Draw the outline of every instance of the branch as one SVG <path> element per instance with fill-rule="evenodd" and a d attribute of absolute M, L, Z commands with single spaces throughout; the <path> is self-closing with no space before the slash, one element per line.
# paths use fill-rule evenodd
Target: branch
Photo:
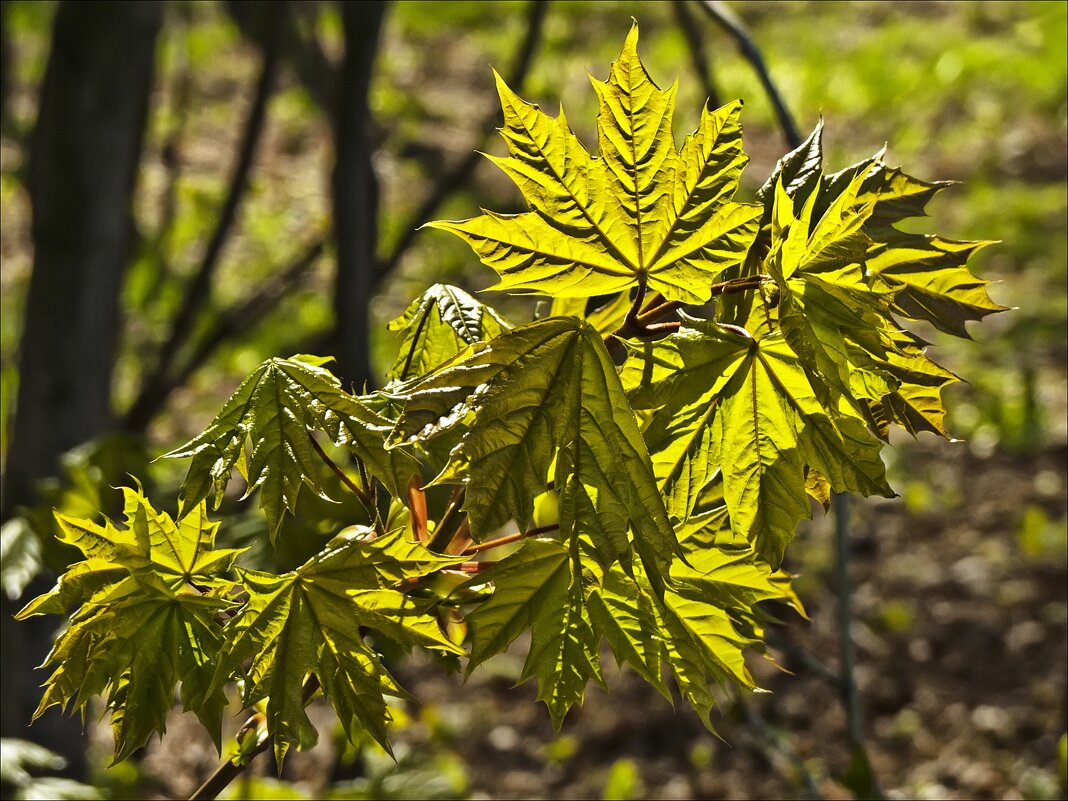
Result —
<path fill-rule="evenodd" d="M 160 199 L 161 213 L 158 227 L 149 245 L 156 262 L 156 272 L 153 285 L 146 294 L 146 301 L 157 297 L 171 271 L 166 248 L 172 234 L 177 214 L 178 183 L 182 172 L 181 145 L 188 122 L 188 112 L 191 101 L 193 84 L 192 73 L 189 63 L 188 46 L 186 46 L 184 57 L 176 68 L 178 75 L 175 82 L 172 113 L 176 122 L 169 132 L 161 150 L 161 156 L 166 176 L 166 184 Z M 175 11 L 180 17 L 180 31 L 186 35 L 186 45 L 188 41 L 188 30 L 191 25 L 189 6 L 174 6 Z"/>
<path fill-rule="evenodd" d="M 785 636 L 778 635 L 773 630 L 768 629 L 765 636 L 766 643 L 771 647 L 780 651 L 789 659 L 794 661 L 834 689 L 839 692 L 841 686 L 839 676 L 829 667 L 815 657 L 806 649 L 790 640 Z"/>
<path fill-rule="evenodd" d="M 735 686 L 734 691 L 736 703 L 741 708 L 748 726 L 757 736 L 766 751 L 779 754 L 789 762 L 805 791 L 804 797 L 821 800 L 822 796 L 811 773 L 805 763 L 796 753 L 782 735 L 776 732 L 758 712 L 752 708 Z"/>
<path fill-rule="evenodd" d="M 360 487 L 346 474 L 341 469 L 326 452 L 309 431 L 308 437 L 314 449 L 319 457 L 331 470 L 348 489 L 354 493 L 368 512 L 369 516 L 373 517 L 369 508 L 371 501 L 370 495 L 364 489 Z"/>
<path fill-rule="evenodd" d="M 419 207 L 401 227 L 402 234 L 388 256 L 377 265 L 375 281 L 379 282 L 394 269 L 411 245 L 421 226 L 432 218 L 440 206 L 466 183 L 480 162 L 482 154 L 478 151 L 484 148 L 498 122 L 500 110 L 496 108 L 479 124 L 480 134 L 464 159 L 441 176 Z M 513 65 L 506 82 L 516 91 L 522 90 L 540 40 L 549 5 L 548 0 L 531 0 L 527 8 L 528 20 L 526 34 L 517 51 Z"/>
<path fill-rule="evenodd" d="M 143 411 L 135 416 L 132 411 L 143 405 L 150 405 L 151 398 L 160 391 L 157 385 L 164 383 L 176 356 L 191 334 L 197 314 L 210 297 L 211 283 L 221 253 L 233 226 L 239 205 L 248 185 L 248 177 L 265 122 L 268 101 L 274 84 L 278 61 L 278 39 L 284 13 L 280 4 L 271 16 L 268 37 L 264 46 L 263 61 L 252 105 L 243 131 L 237 159 L 223 206 L 201 262 L 193 278 L 187 285 L 179 308 L 171 324 L 170 331 L 161 348 L 155 369 L 144 382 L 140 393 L 131 410 L 131 417 L 144 418 Z"/>
<path fill-rule="evenodd" d="M 246 755 L 242 755 L 242 763 L 234 763 L 236 756 L 221 763 L 196 791 L 189 797 L 189 801 L 209 801 L 216 798 L 227 786 L 250 766 L 253 759 L 269 747 L 271 740 L 269 733 Z M 313 674 L 306 678 L 303 685 L 302 696 L 305 707 L 320 688 L 318 678 Z M 255 713 L 244 725 L 243 728 L 252 725 L 259 713 Z M 257 721 L 259 726 L 266 723 Z"/>
<path fill-rule="evenodd" d="M 791 150 L 800 146 L 803 140 L 792 116 L 787 108 L 780 92 L 772 80 L 760 51 L 744 23 L 738 16 L 719 0 L 700 0 L 700 5 L 708 17 L 729 33 L 737 43 L 740 52 L 755 70 L 768 97 L 772 104 L 779 124 Z"/>
<path fill-rule="evenodd" d="M 713 82 L 711 66 L 701 38 L 697 31 L 697 27 L 685 0 L 672 0 L 673 10 L 675 14 L 677 23 L 688 44 L 694 71 L 701 82 L 703 88 L 707 98 L 707 105 L 713 109 L 718 108 L 723 104 Z"/>
<path fill-rule="evenodd" d="M 847 732 L 854 755 L 860 757 L 866 770 L 870 794 L 863 797 L 882 797 L 865 746 L 861 705 L 855 677 L 856 651 L 851 631 L 852 625 L 852 609 L 851 584 L 849 575 L 850 555 L 850 520 L 848 494 L 834 493 L 832 497 L 832 506 L 835 520 L 836 572 L 837 618 L 840 660 L 839 689 L 846 714 Z"/>

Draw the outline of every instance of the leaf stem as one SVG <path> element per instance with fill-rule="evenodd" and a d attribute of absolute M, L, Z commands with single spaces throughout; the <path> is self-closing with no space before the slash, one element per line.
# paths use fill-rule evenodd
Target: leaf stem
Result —
<path fill-rule="evenodd" d="M 770 279 L 770 276 L 763 274 L 758 274 L 729 280 L 719 283 L 713 284 L 711 288 L 712 290 L 711 297 L 734 294 L 758 289 L 765 281 Z"/>
<path fill-rule="evenodd" d="M 448 504 L 427 545 L 429 550 L 439 553 L 446 553 L 455 535 L 459 530 L 459 526 L 451 527 L 452 520 L 456 516 L 463 504 L 465 496 L 465 487 L 461 485 L 454 488 Z"/>
<path fill-rule="evenodd" d="M 234 758 L 228 758 L 219 765 L 215 770 L 189 798 L 189 801 L 208 801 L 216 798 L 229 784 L 246 771 L 255 757 L 267 750 L 271 743 L 271 737 L 268 735 L 251 750 L 249 754 L 243 756 L 243 763 L 234 763 Z M 316 675 L 310 674 L 304 681 L 302 691 L 302 698 L 305 705 L 309 703 L 320 688 L 320 684 Z M 248 719 L 250 723 L 259 713 L 256 713 Z"/>
<path fill-rule="evenodd" d="M 341 469 L 325 451 L 310 432 L 308 436 L 315 451 L 320 458 L 349 490 L 353 492 L 366 508 L 370 502 L 370 496 L 360 487 L 346 474 Z"/>
<path fill-rule="evenodd" d="M 525 538 L 535 536 L 559 529 L 559 523 L 545 526 L 536 527 L 523 532 L 518 532 L 473 545 L 464 550 L 462 555 L 469 555 L 486 550 L 519 541 Z"/>
<path fill-rule="evenodd" d="M 412 475 L 408 485 L 408 506 L 413 532 L 417 541 L 425 544 L 429 540 L 428 527 L 428 519 L 425 493 L 421 486 L 418 475 Z"/>
<path fill-rule="evenodd" d="M 462 572 L 475 574 L 483 572 L 496 565 L 497 561 L 488 561 L 484 562 L 474 561 L 468 561 L 455 566 L 450 569 L 458 570 Z"/>
<path fill-rule="evenodd" d="M 656 322 L 682 309 L 686 304 L 681 301 L 665 301 L 660 293 L 655 293 L 646 311 L 640 311 L 645 299 L 645 283 L 639 278 L 639 291 L 622 325 L 613 333 L 618 338 L 636 337 L 676 330 L 680 324 L 676 321 L 660 323 Z M 756 274 L 712 284 L 710 290 L 710 298 L 756 290 L 770 277 L 764 274 Z"/>
<path fill-rule="evenodd" d="M 647 282 L 644 274 L 639 274 L 636 294 L 631 306 L 624 320 L 623 328 L 630 328 L 641 330 L 642 327 L 639 321 L 639 317 L 640 311 L 645 302 L 647 290 Z"/>

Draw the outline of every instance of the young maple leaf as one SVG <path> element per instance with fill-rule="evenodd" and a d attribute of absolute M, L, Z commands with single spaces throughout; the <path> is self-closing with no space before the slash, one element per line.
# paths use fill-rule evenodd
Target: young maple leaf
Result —
<path fill-rule="evenodd" d="M 757 231 L 762 207 L 732 202 L 741 172 L 748 160 L 742 149 L 738 100 L 715 111 L 704 110 L 698 129 L 676 152 L 671 127 L 676 86 L 663 91 L 654 83 L 637 55 L 638 28 L 635 22 L 606 83 L 591 78 L 599 99 L 598 130 L 599 157 L 592 157 L 570 129 L 562 110 L 555 119 L 518 97 L 495 72 L 504 118 L 502 133 L 510 155 L 506 158 L 490 157 L 519 187 L 531 210 L 514 216 L 489 212 L 468 221 L 427 223 L 461 237 L 502 279 L 494 288 L 564 297 L 583 297 L 618 292 L 640 283 L 670 299 L 694 304 L 707 301 L 715 276 L 742 261 Z"/>

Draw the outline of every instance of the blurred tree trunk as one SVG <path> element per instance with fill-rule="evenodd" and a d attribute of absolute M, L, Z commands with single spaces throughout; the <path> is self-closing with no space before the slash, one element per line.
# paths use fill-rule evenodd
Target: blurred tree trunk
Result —
<path fill-rule="evenodd" d="M 130 209 L 139 161 L 163 4 L 135 2 L 67 2 L 57 9 L 28 170 L 34 256 L 20 349 L 20 379 L 0 516 L 6 520 L 18 505 L 35 503 L 35 482 L 57 473 L 59 455 L 113 427 L 110 404 L 112 371 L 120 326 L 119 298 L 133 232 Z M 49 714 L 28 731 L 29 716 L 38 697 L 39 676 L 30 676 L 30 668 L 44 660 L 54 620 L 41 625 L 11 624 L 11 604 L 4 598 L 3 622 L 4 703 L 1 707 L 3 736 L 32 737 L 67 757 L 75 774 L 84 769 L 80 723 L 63 718 L 61 731 Z"/>
<path fill-rule="evenodd" d="M 345 54 L 339 77 L 335 125 L 336 159 L 333 176 L 334 232 L 337 256 L 337 272 L 335 288 L 336 341 L 335 354 L 340 375 L 355 385 L 357 391 L 372 378 L 369 343 L 369 305 L 375 282 L 378 187 L 372 164 L 373 149 L 370 126 L 369 91 L 386 4 L 383 0 L 373 2 L 345 3 L 341 5 L 345 44 Z"/>

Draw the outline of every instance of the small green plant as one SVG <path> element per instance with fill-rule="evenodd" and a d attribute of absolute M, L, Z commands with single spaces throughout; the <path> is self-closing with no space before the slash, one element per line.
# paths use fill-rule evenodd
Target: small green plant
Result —
<path fill-rule="evenodd" d="M 839 172 L 824 173 L 819 126 L 802 146 L 784 157 L 751 204 L 734 200 L 745 163 L 737 102 L 702 113 L 698 129 L 676 150 L 671 128 L 675 91 L 658 89 L 639 60 L 635 25 L 606 82 L 593 80 L 600 104 L 596 158 L 575 138 L 562 112 L 554 118 L 516 96 L 498 77 L 508 157 L 490 157 L 523 192 L 529 212 L 431 224 L 462 238 L 501 278 L 498 289 L 553 297 L 549 315 L 518 325 L 457 288 L 433 285 L 393 325 L 401 345 L 382 391 L 350 394 L 317 356 L 270 359 L 248 376 L 203 433 L 167 456 L 190 458 L 176 519 L 156 509 L 139 488 L 126 488 L 123 524 L 57 515 L 63 538 L 86 556 L 19 615 L 70 615 L 52 653 L 39 713 L 54 705 L 83 711 L 93 696 L 106 697 L 120 761 L 163 732 L 176 690 L 220 745 L 226 687 L 236 683 L 251 717 L 229 762 L 237 770 L 270 745 L 280 765 L 290 748 L 311 748 L 318 736 L 304 709 L 316 694 L 330 701 L 351 741 L 368 735 L 389 750 L 387 696 L 407 696 L 382 661 L 382 648 L 426 648 L 474 669 L 529 632 L 523 680 L 533 678 L 557 728 L 591 679 L 602 683 L 601 645 L 670 698 L 667 676 L 710 727 L 714 681 L 754 688 L 744 653 L 763 644 L 762 601 L 777 600 L 802 609 L 779 565 L 799 521 L 833 492 L 891 496 L 880 455 L 891 425 L 944 435 L 941 389 L 955 380 L 897 320 L 922 320 L 962 337 L 967 323 L 999 310 L 965 262 L 982 244 L 902 232 L 895 224 L 917 215 L 946 184 L 923 182 L 883 163 L 881 154 Z M 348 490 L 362 510 L 298 568 L 277 574 L 243 566 L 240 549 L 218 548 L 207 502 L 218 508 L 235 468 L 259 499 L 271 541 L 282 543 L 302 489 L 326 497 Z"/>

